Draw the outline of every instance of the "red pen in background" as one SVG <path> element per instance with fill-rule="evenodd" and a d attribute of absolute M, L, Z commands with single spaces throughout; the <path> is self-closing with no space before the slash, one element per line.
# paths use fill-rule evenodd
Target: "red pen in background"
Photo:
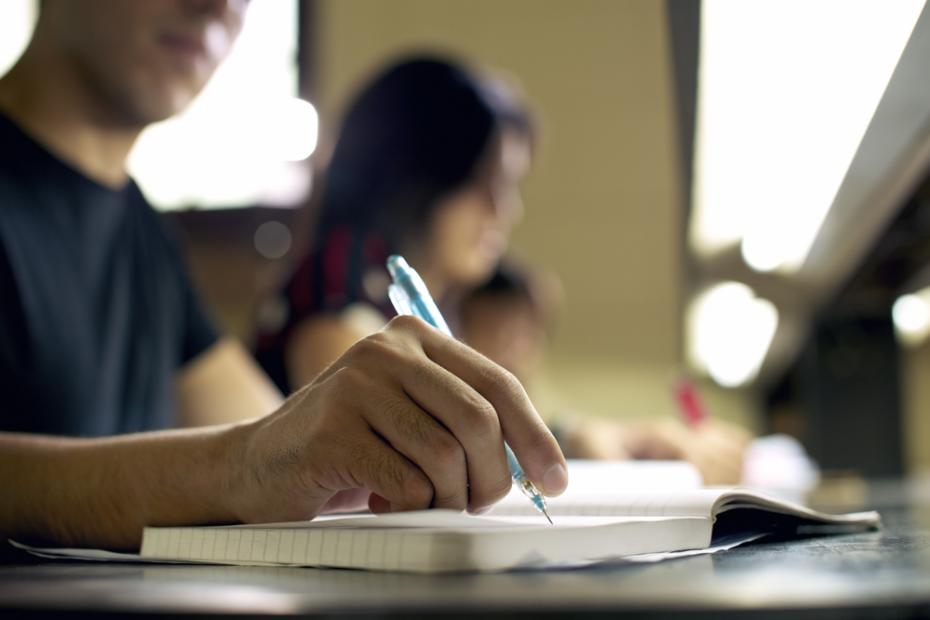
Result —
<path fill-rule="evenodd" d="M 682 377 L 676 384 L 674 389 L 675 397 L 680 409 L 684 422 L 692 428 L 697 426 L 708 418 L 708 414 L 700 398 L 696 385 L 688 377 Z"/>

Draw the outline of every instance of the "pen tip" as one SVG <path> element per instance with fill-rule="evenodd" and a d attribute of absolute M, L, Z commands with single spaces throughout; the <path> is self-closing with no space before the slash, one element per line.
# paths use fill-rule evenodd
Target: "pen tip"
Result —
<path fill-rule="evenodd" d="M 546 518 L 551 525 L 555 525 L 554 524 L 550 516 L 546 510 L 543 510 L 543 513 Z"/>

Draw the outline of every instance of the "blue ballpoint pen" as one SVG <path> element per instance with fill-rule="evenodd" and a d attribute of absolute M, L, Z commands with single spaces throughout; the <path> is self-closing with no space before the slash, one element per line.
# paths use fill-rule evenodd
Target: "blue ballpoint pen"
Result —
<path fill-rule="evenodd" d="M 387 260 L 387 268 L 394 282 L 389 287 L 389 297 L 398 314 L 415 316 L 425 321 L 449 336 L 453 335 L 419 274 L 400 255 L 390 255 Z M 504 447 L 511 477 L 523 494 L 527 496 L 538 510 L 552 523 L 545 500 L 532 482 L 528 479 L 511 448 L 505 442 Z"/>

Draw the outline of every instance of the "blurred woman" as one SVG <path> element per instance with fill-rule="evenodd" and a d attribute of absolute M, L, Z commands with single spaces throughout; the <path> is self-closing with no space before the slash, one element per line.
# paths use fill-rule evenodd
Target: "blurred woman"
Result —
<path fill-rule="evenodd" d="M 501 82 L 480 77 L 454 62 L 437 58 L 413 58 L 395 64 L 377 77 L 352 103 L 345 118 L 322 187 L 320 218 L 311 252 L 298 266 L 280 299 L 272 301 L 284 309 L 280 325 L 260 326 L 256 357 L 286 394 L 306 383 L 360 338 L 380 328 L 394 313 L 387 298 L 388 277 L 384 262 L 389 254 L 401 253 L 423 278 L 452 326 L 457 325 L 456 297 L 487 278 L 505 250 L 511 228 L 522 212 L 518 184 L 528 170 L 533 139 L 532 122 L 515 94 Z"/>
<path fill-rule="evenodd" d="M 575 414 L 563 410 L 553 416 L 551 410 L 548 423 L 567 457 L 597 459 L 686 460 L 695 465 L 707 484 L 731 484 L 741 481 L 744 453 L 749 439 L 748 434 L 738 427 L 709 418 L 689 426 L 681 420 L 668 417 L 621 418 Z M 490 279 L 466 294 L 460 302 L 461 335 L 468 344 L 514 374 L 523 384 L 532 387 L 534 378 L 544 357 L 562 297 L 561 286 L 555 275 L 509 259 L 499 265 Z"/>
<path fill-rule="evenodd" d="M 492 275 L 505 252 L 512 227 L 523 213 L 518 184 L 529 169 L 534 138 L 533 120 L 515 93 L 502 82 L 481 76 L 452 61 L 439 58 L 412 58 L 393 65 L 375 78 L 351 103 L 322 183 L 318 223 L 310 253 L 301 261 L 279 297 L 268 301 L 274 310 L 261 314 L 278 318 L 278 323 L 259 325 L 256 358 L 286 394 L 307 383 L 358 340 L 380 329 L 395 313 L 386 294 L 389 280 L 384 261 L 391 254 L 401 254 L 420 273 L 454 332 L 524 380 L 541 353 L 545 331 L 532 305 L 518 302 L 530 289 Z M 711 482 L 732 482 L 738 478 L 745 436 L 708 423 L 700 433 L 690 432 L 677 422 L 628 425 L 607 419 L 577 419 L 556 425 L 568 456 L 594 458 L 685 458 L 694 462 Z"/>

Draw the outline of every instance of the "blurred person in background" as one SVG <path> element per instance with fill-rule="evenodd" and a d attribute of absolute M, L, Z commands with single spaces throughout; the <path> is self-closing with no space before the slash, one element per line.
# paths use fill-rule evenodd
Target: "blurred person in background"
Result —
<path fill-rule="evenodd" d="M 740 482 L 743 472 L 744 455 L 750 436 L 740 427 L 707 419 L 692 429 L 676 419 L 625 418 L 621 421 L 604 416 L 561 411 L 549 412 L 550 426 L 555 433 L 567 457 L 597 459 L 658 459 L 687 460 L 698 468 L 706 484 L 731 484 Z M 460 304 L 461 335 L 469 345 L 510 371 L 533 393 L 533 387 L 546 352 L 563 297 L 562 286 L 555 275 L 506 257 L 496 268 L 490 278 L 464 295 Z"/>
<path fill-rule="evenodd" d="M 144 127 L 182 111 L 204 86 L 239 34 L 247 3 L 243 0 L 166 0 L 138 2 L 115 0 L 44 0 L 28 50 L 0 81 L 0 496 L 0 539 L 38 540 L 62 545 L 128 549 L 138 546 L 145 525 L 286 521 L 311 518 L 325 510 L 369 508 L 377 512 L 434 507 L 481 510 L 512 488 L 503 448 L 504 432 L 531 480 L 547 494 L 559 494 L 568 483 L 564 457 L 518 382 L 501 367 L 415 318 L 403 317 L 353 345 L 323 373 L 284 400 L 239 344 L 216 333 L 194 294 L 174 242 L 125 170 L 127 156 Z M 162 430 L 182 424 L 203 428 Z"/>
<path fill-rule="evenodd" d="M 536 376 L 545 356 L 549 340 L 559 313 L 563 294 L 561 284 L 556 276 L 506 256 L 497 266 L 486 281 L 468 291 L 462 298 L 460 306 L 461 335 L 469 345 L 515 374 L 527 386 Z"/>
<path fill-rule="evenodd" d="M 506 248 L 511 228 L 523 213 L 518 184 L 528 170 L 534 132 L 529 115 L 512 91 L 499 82 L 481 79 L 455 62 L 435 57 L 415 57 L 394 63 L 367 85 L 350 105 L 322 181 L 319 218 L 309 254 L 300 262 L 280 296 L 268 302 L 285 310 L 259 313 L 285 319 L 281 324 L 260 325 L 256 353 L 260 363 L 285 393 L 311 380 L 355 341 L 380 328 L 394 312 L 387 295 L 389 280 L 385 262 L 389 254 L 401 254 L 420 273 L 454 331 L 457 324 L 457 298 L 487 278 Z"/>
<path fill-rule="evenodd" d="M 522 380 L 545 349 L 545 310 L 524 277 L 495 270 L 506 251 L 511 230 L 524 213 L 518 185 L 529 170 L 536 134 L 533 118 L 515 90 L 499 78 L 478 73 L 456 60 L 436 55 L 420 55 L 397 60 L 376 74 L 349 104 L 330 160 L 319 186 L 319 218 L 310 252 L 300 261 L 279 296 L 267 300 L 259 316 L 256 358 L 284 393 L 311 380 L 358 339 L 379 329 L 395 313 L 388 298 L 389 277 L 384 263 L 390 254 L 401 254 L 420 273 L 453 331 Z M 553 420 L 570 455 L 579 458 L 684 458 L 696 464 L 710 483 L 738 482 L 747 434 L 726 424 L 708 422 L 694 433 L 676 421 L 623 423 L 604 418 L 579 418 Z"/>

